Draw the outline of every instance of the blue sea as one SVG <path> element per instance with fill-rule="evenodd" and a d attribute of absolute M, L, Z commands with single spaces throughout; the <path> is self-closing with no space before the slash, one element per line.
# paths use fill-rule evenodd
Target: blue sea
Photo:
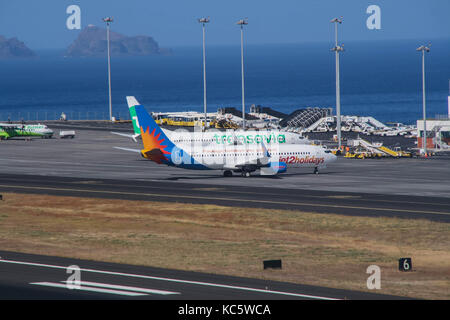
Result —
<path fill-rule="evenodd" d="M 108 101 L 107 58 L 64 58 L 62 49 L 37 51 L 38 58 L 27 60 L 0 60 L 0 120 L 36 120 L 51 120 L 59 117 L 62 111 L 71 119 L 107 119 L 109 112 Z M 344 115 L 372 116 L 383 122 L 394 122 L 413 123 L 422 116 L 422 89 L 421 54 L 415 50 L 421 43 L 413 40 L 401 41 L 345 42 L 345 51 L 341 55 L 341 110 Z M 300 44 L 265 45 L 249 45 L 245 47 L 245 94 L 247 107 L 253 104 L 269 107 L 285 113 L 290 113 L 297 109 L 307 107 L 320 107 L 335 108 L 335 61 L 331 43 L 306 43 Z M 125 96 L 133 95 L 151 111 L 203 111 L 202 51 L 201 46 L 191 47 L 173 47 L 171 55 L 139 57 L 112 57 L 112 93 L 113 115 L 120 118 L 128 118 Z M 220 107 L 241 107 L 240 46 L 207 47 L 207 95 L 208 111 L 215 111 Z M 450 65 L 450 40 L 435 40 L 426 58 L 427 96 L 427 117 L 447 114 L 447 97 L 449 93 Z"/>

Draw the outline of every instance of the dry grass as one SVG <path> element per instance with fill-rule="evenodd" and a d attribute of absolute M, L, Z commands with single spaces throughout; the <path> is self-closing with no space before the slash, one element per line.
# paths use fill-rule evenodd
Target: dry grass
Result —
<path fill-rule="evenodd" d="M 222 206 L 97 199 L 33 195 L 4 194 L 4 201 L 0 202 L 0 247 L 5 250 L 179 269 L 262 278 L 347 289 L 368 291 L 366 268 L 373 263 L 382 269 L 381 282 L 382 288 L 378 293 L 437 299 L 450 299 L 450 225 L 422 220 L 409 220 L 389 218 L 348 217 L 339 215 L 321 214 L 293 211 L 232 208 Z M 406 256 L 413 258 L 413 272 L 403 273 L 398 271 L 398 258 Z M 283 259 L 283 270 L 262 270 L 262 261 L 268 259 Z"/>

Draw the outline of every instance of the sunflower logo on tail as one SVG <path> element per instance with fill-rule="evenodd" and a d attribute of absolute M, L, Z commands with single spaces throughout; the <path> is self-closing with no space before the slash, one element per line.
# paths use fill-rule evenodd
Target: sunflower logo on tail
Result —
<path fill-rule="evenodd" d="M 145 149 L 141 153 L 145 155 L 145 157 L 159 164 L 163 163 L 164 161 L 168 161 L 167 155 L 172 153 L 166 150 L 168 146 L 167 144 L 163 144 L 166 139 L 162 137 L 160 140 L 161 132 L 156 135 L 156 127 L 150 134 L 150 128 L 149 126 L 145 132 L 141 126 L 141 134 L 144 146 Z"/>

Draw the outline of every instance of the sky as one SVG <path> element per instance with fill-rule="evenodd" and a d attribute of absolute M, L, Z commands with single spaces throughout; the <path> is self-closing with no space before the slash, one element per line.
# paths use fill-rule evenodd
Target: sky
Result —
<path fill-rule="evenodd" d="M 411 39 L 424 42 L 439 38 L 450 38 L 449 0 L 275 0 L 151 0 L 42 0 L 38 1 L 26 0 L 0 0 L 0 35 L 8 37 L 17 37 L 32 49 L 65 49 L 78 35 L 81 30 L 67 30 L 66 21 L 69 17 L 65 10 L 71 5 L 78 5 L 81 10 L 81 29 L 90 24 L 101 26 L 103 16 L 114 16 L 112 30 L 127 35 L 148 35 L 154 37 L 161 47 L 194 46 L 201 45 L 202 38 L 201 27 L 197 21 L 198 17 L 209 16 L 211 20 L 206 29 L 208 45 L 240 45 L 239 27 L 235 24 L 240 18 L 248 17 L 248 24 L 245 30 L 245 40 L 247 44 L 269 44 L 315 42 L 332 42 L 334 38 L 334 27 L 330 22 L 331 18 L 343 16 L 343 21 L 339 32 L 341 41 Z M 370 15 L 365 12 L 370 5 L 378 5 L 381 11 L 381 29 L 369 30 L 365 24 Z"/>

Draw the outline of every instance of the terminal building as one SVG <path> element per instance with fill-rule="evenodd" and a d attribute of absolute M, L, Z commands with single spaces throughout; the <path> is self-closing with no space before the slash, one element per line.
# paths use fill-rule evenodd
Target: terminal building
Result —
<path fill-rule="evenodd" d="M 426 141 L 428 149 L 450 150 L 450 114 L 447 118 L 441 117 L 437 119 L 427 119 L 426 122 L 427 137 Z M 417 144 L 418 148 L 422 149 L 423 147 L 424 120 L 417 120 Z"/>
<path fill-rule="evenodd" d="M 434 118 L 436 119 L 426 119 L 427 143 L 427 148 L 433 149 L 446 150 L 444 149 L 450 150 L 450 89 L 449 87 L 448 106 L 448 111 L 447 115 L 439 115 Z M 424 120 L 417 120 L 417 144 L 418 148 L 423 148 L 423 144 Z M 449 83 L 450 86 L 450 80 Z"/>

